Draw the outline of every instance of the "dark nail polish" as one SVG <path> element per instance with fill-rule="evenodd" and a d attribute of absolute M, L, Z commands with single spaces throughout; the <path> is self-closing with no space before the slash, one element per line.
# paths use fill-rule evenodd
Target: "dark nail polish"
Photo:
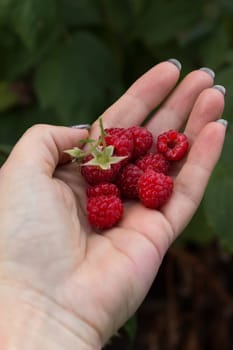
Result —
<path fill-rule="evenodd" d="M 223 95 L 224 97 L 226 94 L 226 90 L 224 86 L 220 85 L 214 85 L 213 88 L 214 88 L 221 92 Z"/>
<path fill-rule="evenodd" d="M 222 118 L 219 119 L 215 122 L 217 122 L 221 124 L 227 128 L 228 124 L 228 121 Z"/>
<path fill-rule="evenodd" d="M 200 70 L 205 72 L 211 76 L 213 80 L 215 77 L 215 72 L 211 69 L 206 67 L 202 67 L 201 69 L 200 67 Z"/>
<path fill-rule="evenodd" d="M 71 126 L 71 128 L 78 129 L 85 129 L 89 130 L 91 127 L 91 125 L 89 124 L 77 124 L 79 125 L 75 125 Z"/>
<path fill-rule="evenodd" d="M 167 61 L 175 65 L 178 69 L 180 71 L 182 67 L 181 63 L 176 59 L 174 58 L 170 58 L 172 59 L 168 59 Z"/>

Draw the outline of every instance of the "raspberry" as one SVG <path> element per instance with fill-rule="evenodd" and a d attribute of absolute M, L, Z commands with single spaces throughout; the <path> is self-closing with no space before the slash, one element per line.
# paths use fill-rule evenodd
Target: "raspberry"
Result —
<path fill-rule="evenodd" d="M 189 143 L 186 135 L 181 133 L 179 133 L 175 130 L 170 130 L 158 136 L 157 141 L 157 148 L 158 152 L 162 153 L 166 158 L 168 160 L 176 161 L 182 159 L 186 153 L 189 147 Z"/>
<path fill-rule="evenodd" d="M 118 156 L 128 156 L 127 162 L 132 155 L 133 150 L 134 146 L 134 142 L 132 134 L 128 129 L 120 128 L 110 128 L 103 131 L 105 131 L 105 135 L 104 137 L 107 145 L 113 145 L 114 147 L 114 154 Z M 123 162 L 125 163 L 125 159 Z"/>
<path fill-rule="evenodd" d="M 123 214 L 123 205 L 119 197 L 113 195 L 109 196 L 101 195 L 103 196 L 88 198 L 87 205 L 87 209 L 88 219 L 91 225 L 99 229 L 107 229 L 113 227 L 121 218 Z"/>
<path fill-rule="evenodd" d="M 149 153 L 144 156 L 140 157 L 135 163 L 137 166 L 145 172 L 147 170 L 146 169 L 150 168 L 156 172 L 162 173 L 166 175 L 168 173 L 169 167 L 169 163 L 163 155 L 158 153 L 157 154 Z"/>
<path fill-rule="evenodd" d="M 95 197 L 103 195 L 114 195 L 118 197 L 120 197 L 120 192 L 117 186 L 111 183 L 102 183 L 89 188 L 88 186 L 87 191 L 87 197 Z"/>
<path fill-rule="evenodd" d="M 162 173 L 158 173 L 148 168 L 145 173 L 139 178 L 138 185 L 138 189 L 139 197 L 141 201 L 146 207 L 154 209 L 161 207 L 169 198 L 172 193 L 173 187 L 173 181 L 171 177 L 167 176 Z"/>
<path fill-rule="evenodd" d="M 134 127 L 131 127 L 127 130 L 130 130 L 133 136 L 134 143 L 133 158 L 135 159 L 147 153 L 150 149 L 153 143 L 153 137 L 150 131 L 148 130 L 144 127 L 136 126 L 132 126 Z"/>
<path fill-rule="evenodd" d="M 153 143 L 153 137 L 150 131 L 143 127 L 135 126 L 126 129 L 122 128 L 108 128 L 104 129 L 102 119 L 103 118 L 99 118 L 100 132 L 100 136 L 98 140 L 87 139 L 82 141 L 90 144 L 88 148 L 80 148 L 76 147 L 66 151 L 73 159 L 81 164 L 81 173 L 86 180 L 91 185 L 86 189 L 87 199 L 87 206 L 86 204 L 87 215 L 90 225 L 98 229 L 107 229 L 116 225 L 122 217 L 124 209 L 120 196 L 127 199 L 139 199 L 144 206 L 148 208 L 155 209 L 159 208 L 167 202 L 171 195 L 173 190 L 173 181 L 171 177 L 167 175 L 172 161 L 180 160 L 187 152 L 189 145 L 187 136 L 175 130 L 170 130 L 158 136 L 157 141 L 157 147 L 158 153 L 149 153 Z"/>
<path fill-rule="evenodd" d="M 101 169 L 99 166 L 95 165 L 96 166 L 90 165 L 82 165 L 81 168 L 81 173 L 82 175 L 90 185 L 95 185 L 106 182 L 113 182 L 115 178 L 121 167 L 121 163 L 115 163 L 117 164 L 112 164 L 110 169 Z M 90 156 L 85 157 L 83 161 L 84 164 L 88 161 L 93 158 L 92 155 L 88 155 Z"/>
<path fill-rule="evenodd" d="M 130 199 L 134 199 L 138 198 L 138 181 L 143 172 L 141 169 L 134 164 L 129 163 L 123 168 L 122 169 L 117 177 L 116 182 L 120 190 L 122 197 L 124 197 Z"/>

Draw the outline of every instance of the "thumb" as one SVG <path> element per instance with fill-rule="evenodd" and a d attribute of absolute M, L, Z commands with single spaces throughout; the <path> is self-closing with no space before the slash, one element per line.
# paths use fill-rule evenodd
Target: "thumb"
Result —
<path fill-rule="evenodd" d="M 33 126 L 25 132 L 14 147 L 4 166 L 6 167 L 11 166 L 15 167 L 16 166 L 21 168 L 26 167 L 34 168 L 34 170 L 45 173 L 50 176 L 52 176 L 57 165 L 64 160 L 64 150 L 77 146 L 82 139 L 86 139 L 88 136 L 88 130 L 83 129 L 55 126 L 43 124 L 39 124 Z"/>

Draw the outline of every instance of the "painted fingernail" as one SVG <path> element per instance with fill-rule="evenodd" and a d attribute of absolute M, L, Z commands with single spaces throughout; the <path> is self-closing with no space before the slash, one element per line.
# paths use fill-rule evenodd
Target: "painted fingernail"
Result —
<path fill-rule="evenodd" d="M 178 69 L 180 71 L 182 67 L 181 63 L 176 59 L 174 58 L 170 58 L 172 59 L 168 59 L 167 61 L 175 65 Z"/>
<path fill-rule="evenodd" d="M 213 80 L 215 77 L 215 72 L 211 69 L 206 67 L 202 67 L 201 69 L 200 67 L 200 70 L 205 72 L 211 76 Z"/>
<path fill-rule="evenodd" d="M 71 128 L 78 129 L 85 129 L 89 130 L 91 127 L 91 125 L 89 124 L 77 124 L 79 125 L 75 125 L 71 126 Z"/>
<path fill-rule="evenodd" d="M 221 124 L 227 128 L 228 124 L 228 121 L 222 118 L 219 119 L 215 122 L 217 122 Z"/>
<path fill-rule="evenodd" d="M 224 86 L 220 85 L 214 85 L 213 88 L 214 88 L 221 92 L 223 95 L 224 97 L 226 94 L 226 90 Z"/>

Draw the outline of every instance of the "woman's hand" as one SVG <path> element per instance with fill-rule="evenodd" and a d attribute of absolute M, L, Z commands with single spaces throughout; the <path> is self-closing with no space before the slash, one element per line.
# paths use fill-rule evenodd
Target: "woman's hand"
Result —
<path fill-rule="evenodd" d="M 179 77 L 179 70 L 173 62 L 169 61 L 158 64 L 136 81 L 117 102 L 103 113 L 104 127 L 127 127 L 141 124 L 154 109 L 160 106 L 146 125 L 155 136 L 166 130 L 183 128 L 192 146 L 184 164 L 176 169 L 174 191 L 169 201 L 159 211 L 148 209 L 137 202 L 127 205 L 123 218 L 117 227 L 99 234 L 89 226 L 85 213 L 85 184 L 78 172 L 76 163 L 64 163 L 64 150 L 76 146 L 78 141 L 88 136 L 88 131 L 72 128 L 38 125 L 28 130 L 18 142 L 0 172 L 0 343 L 4 349 L 32 350 L 37 349 L 99 349 L 136 310 L 144 299 L 155 277 L 164 255 L 170 245 L 189 222 L 198 207 L 213 169 L 220 156 L 225 136 L 224 123 L 215 122 L 221 116 L 224 106 L 224 96 L 218 88 L 213 87 L 213 76 L 207 70 L 197 70 L 190 73 L 175 87 Z M 94 122 L 90 132 L 92 138 L 99 134 L 98 122 Z"/>

